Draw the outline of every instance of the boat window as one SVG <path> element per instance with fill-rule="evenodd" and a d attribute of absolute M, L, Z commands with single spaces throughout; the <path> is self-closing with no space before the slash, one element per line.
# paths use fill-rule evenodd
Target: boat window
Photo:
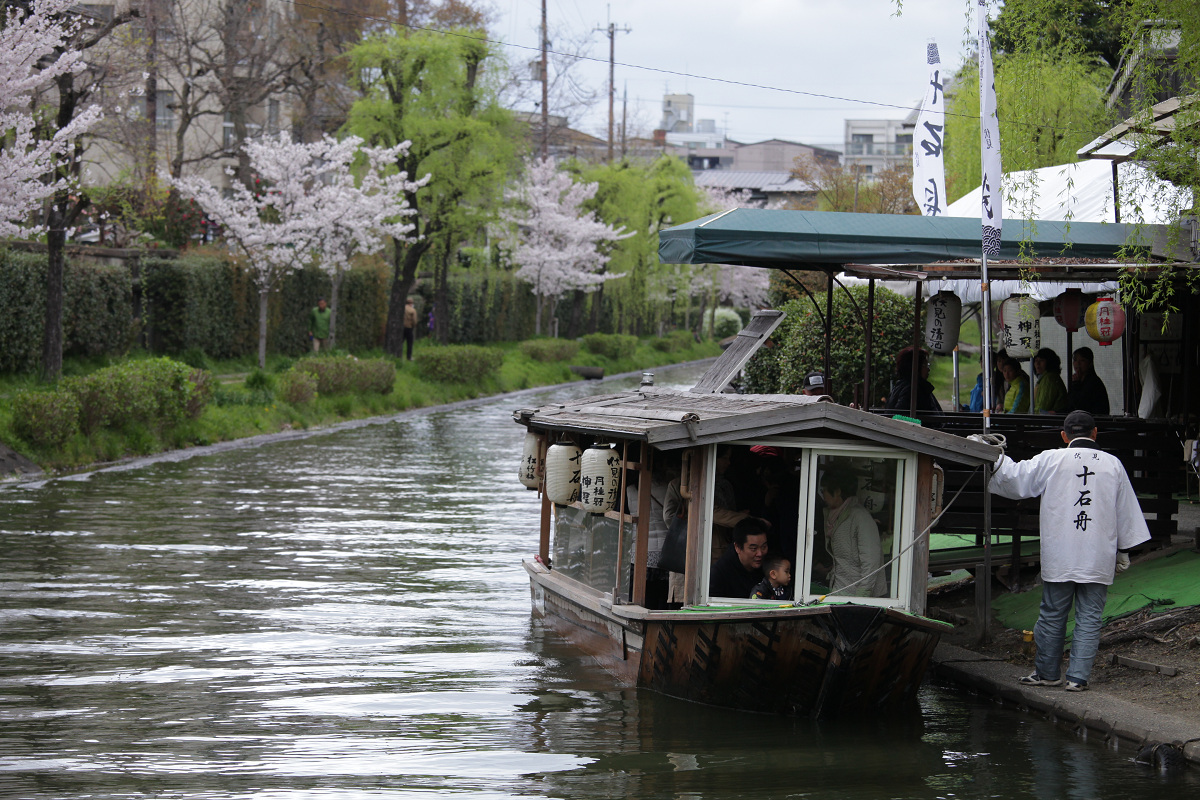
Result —
<path fill-rule="evenodd" d="M 800 576 L 802 591 L 796 590 L 804 598 L 834 596 L 896 601 L 907 597 L 909 556 L 913 511 L 906 499 L 913 494 L 905 488 L 913 472 L 908 455 L 859 454 L 815 451 L 805 478 L 810 491 L 806 492 L 807 506 L 802 512 L 809 534 Z"/>
<path fill-rule="evenodd" d="M 879 605 L 903 605 L 908 595 L 911 558 L 906 548 L 911 541 L 913 513 L 911 498 L 915 490 L 915 458 L 906 452 L 832 442 L 822 447 L 796 447 L 779 440 L 718 446 L 713 455 L 713 474 L 708 583 L 710 601 L 752 602 L 752 594 L 763 602 L 817 599 L 824 596 L 851 597 Z M 740 523 L 766 532 L 766 554 L 760 560 L 747 550 L 740 553 L 734 543 Z M 772 581 L 771 568 L 790 567 L 791 583 L 780 587 L 783 570 Z M 750 576 L 767 583 L 754 592 Z M 788 559 L 785 566 L 775 562 L 778 557 Z"/>
<path fill-rule="evenodd" d="M 622 536 L 622 525 L 615 519 L 566 505 L 554 505 L 554 534 L 551 553 L 554 569 L 566 576 L 602 592 L 611 592 L 616 588 L 619 596 L 627 597 L 629 592 L 630 570 L 622 569 L 619 577 L 617 564 L 632 564 L 634 540 L 633 527 L 626 525 Z"/>

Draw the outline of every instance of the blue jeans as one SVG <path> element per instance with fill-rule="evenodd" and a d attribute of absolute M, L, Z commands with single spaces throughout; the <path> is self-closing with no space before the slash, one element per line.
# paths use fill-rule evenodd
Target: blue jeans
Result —
<path fill-rule="evenodd" d="M 1034 638 L 1037 650 L 1035 669 L 1040 678 L 1056 680 L 1060 675 L 1067 620 L 1073 601 L 1075 608 L 1075 624 L 1068 668 L 1066 676 L 1069 681 L 1084 682 L 1088 680 L 1098 650 L 1103 613 L 1108 588 L 1105 584 L 1065 582 L 1045 582 L 1038 618 L 1034 631 Z"/>

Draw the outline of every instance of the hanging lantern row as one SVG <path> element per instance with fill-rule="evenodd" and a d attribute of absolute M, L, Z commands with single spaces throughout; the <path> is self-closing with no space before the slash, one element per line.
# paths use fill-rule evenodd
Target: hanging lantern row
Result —
<path fill-rule="evenodd" d="M 1053 302 L 1053 315 L 1056 321 L 1068 331 L 1074 333 L 1085 326 L 1085 321 L 1087 305 L 1081 289 L 1077 288 L 1070 288 L 1058 295 Z"/>
<path fill-rule="evenodd" d="M 546 456 L 546 496 L 552 503 L 564 505 L 573 503 L 579 499 L 580 481 L 580 463 L 583 455 L 580 447 L 567 443 L 560 443 L 549 446 Z"/>
<path fill-rule="evenodd" d="M 925 341 L 931 352 L 946 355 L 951 354 L 958 345 L 959 331 L 961 320 L 961 300 L 951 291 L 943 290 L 930 298 L 926 305 Z"/>
<path fill-rule="evenodd" d="M 603 513 L 616 507 L 620 489 L 621 461 L 616 449 L 606 445 L 597 445 L 588 448 L 583 454 L 580 475 L 580 501 L 584 509 L 592 513 Z"/>
<path fill-rule="evenodd" d="M 1111 298 L 1102 297 L 1087 308 L 1085 321 L 1087 333 L 1102 346 L 1108 346 L 1122 335 L 1126 324 L 1126 315 L 1120 304 Z"/>
<path fill-rule="evenodd" d="M 1011 357 L 1020 359 L 1029 357 L 1041 347 L 1040 336 L 1040 310 L 1037 301 L 1026 294 L 1013 294 L 1001 304 L 999 345 Z"/>
<path fill-rule="evenodd" d="M 518 471 L 518 478 L 521 484 L 530 489 L 538 489 L 540 480 L 539 475 L 539 451 L 540 437 L 532 432 L 528 432 L 525 437 L 521 464 Z"/>

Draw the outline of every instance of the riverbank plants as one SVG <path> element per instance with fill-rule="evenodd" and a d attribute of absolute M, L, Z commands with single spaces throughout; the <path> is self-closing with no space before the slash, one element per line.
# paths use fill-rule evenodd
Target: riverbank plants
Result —
<path fill-rule="evenodd" d="M 572 341 L 548 339 L 488 346 L 440 346 L 422 342 L 412 363 L 373 351 L 310 356 L 295 360 L 281 356 L 269 356 L 265 369 L 257 369 L 253 358 L 218 360 L 191 353 L 187 363 L 136 352 L 123 359 L 68 359 L 63 370 L 67 377 L 54 384 L 42 384 L 29 375 L 0 374 L 0 442 L 51 471 L 67 471 L 131 457 L 283 431 L 312 428 L 538 386 L 547 386 L 579 380 L 569 369 L 572 364 L 601 367 L 610 375 L 716 356 L 721 351 L 714 342 L 695 343 L 689 335 L 671 337 L 669 346 L 625 336 L 611 349 L 616 358 L 601 355 Z"/>

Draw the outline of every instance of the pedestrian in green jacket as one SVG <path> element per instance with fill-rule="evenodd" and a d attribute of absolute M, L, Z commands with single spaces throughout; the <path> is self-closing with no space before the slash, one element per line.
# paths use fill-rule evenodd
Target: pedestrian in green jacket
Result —
<path fill-rule="evenodd" d="M 320 298 L 316 307 L 311 310 L 308 331 L 314 353 L 318 352 L 327 345 L 330 333 L 330 324 L 332 313 L 331 309 L 327 308 L 326 299 Z"/>

